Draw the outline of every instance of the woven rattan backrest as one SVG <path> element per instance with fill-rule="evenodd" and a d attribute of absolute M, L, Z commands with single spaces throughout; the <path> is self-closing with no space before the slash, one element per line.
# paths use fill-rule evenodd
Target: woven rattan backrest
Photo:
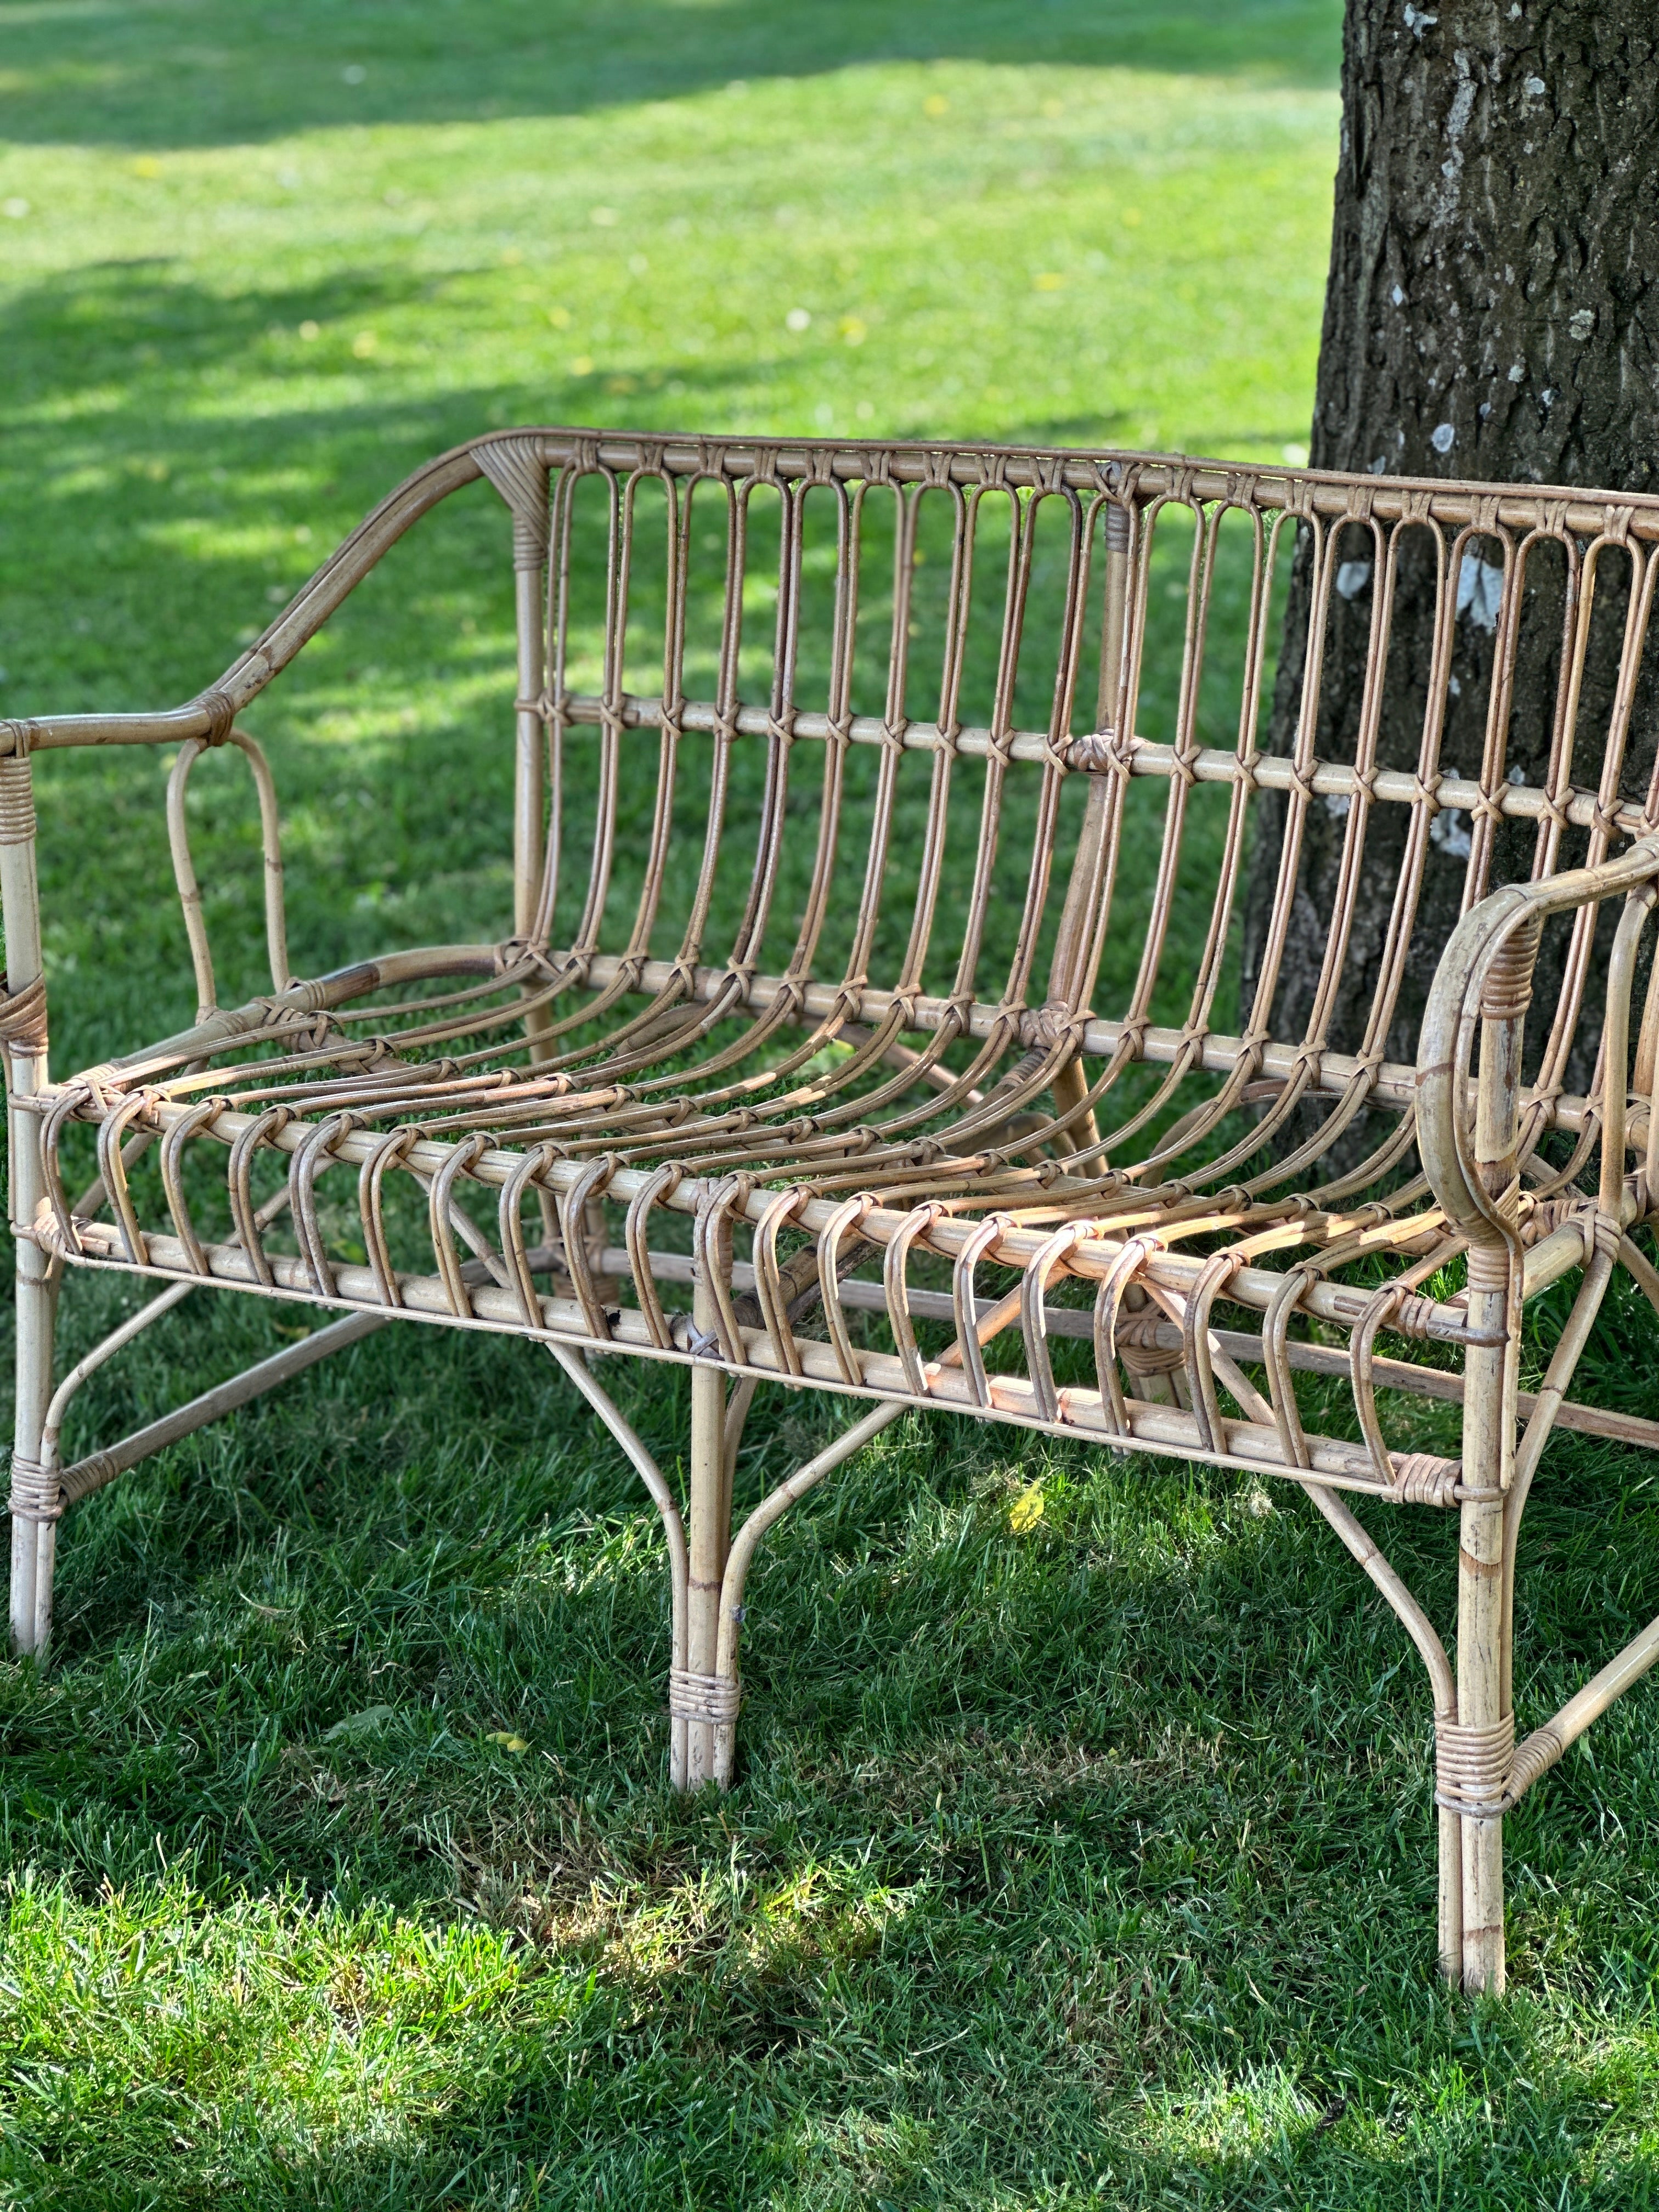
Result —
<path fill-rule="evenodd" d="M 1373 976 L 1363 1033 L 1338 1040 L 1355 1061 L 1380 1064 L 1409 963 L 1438 952 L 1413 944 L 1425 868 L 1459 866 L 1464 908 L 1501 878 L 1583 864 L 1653 818 L 1652 732 L 1632 738 L 1652 593 L 1656 503 L 1006 450 L 652 441 L 538 434 L 534 452 L 552 469 L 546 689 L 520 705 L 546 725 L 553 768 L 550 863 L 531 933 L 576 952 L 597 980 L 712 961 L 793 991 L 896 992 L 923 1028 L 949 1018 L 1062 1020 L 1088 1004 L 1146 1059 L 1174 1064 L 1201 1045 L 1212 1065 L 1267 1046 L 1322 1053 L 1345 963 L 1363 955 Z M 1265 821 L 1280 849 L 1250 1003 L 1228 1013 L 1246 852 Z M 1319 985 L 1304 1031 L 1275 1038 L 1271 1017 L 1286 937 L 1313 927 L 1324 938 Z M 1529 781 L 1509 764 L 1521 721 L 1513 683 L 1528 653 L 1552 673 L 1547 773 Z M 1279 687 L 1289 751 L 1267 754 L 1268 672 L 1297 557 L 1310 647 Z M 1297 912 L 1297 862 L 1316 809 L 1341 844 L 1330 908 Z M 1544 1060 L 1559 1080 L 1577 1018 L 1595 925 L 1580 917 Z M 1358 912 L 1364 854 L 1384 841 L 1393 857 L 1389 913 Z"/>
<path fill-rule="evenodd" d="M 1284 1116 L 1310 1085 L 1346 1115 L 1412 1098 L 1417 1012 L 1452 920 L 1496 884 L 1592 863 L 1659 818 L 1653 785 L 1659 696 L 1650 635 L 1659 500 L 1021 449 L 658 438 L 530 429 L 493 434 L 430 463 L 392 492 L 214 687 L 167 714 L 49 718 L 20 726 L 31 750 L 92 742 L 214 744 L 411 524 L 459 487 L 486 476 L 512 508 L 519 627 L 514 940 L 615 1005 L 638 990 L 853 1024 L 901 1015 L 905 1029 L 979 1040 L 989 1064 L 1082 1033 L 1110 1089 L 1123 1069 L 1166 1070 L 1112 1135 L 1146 1127 L 1189 1069 L 1222 1079 L 1231 1105 L 1257 1075 L 1281 1087 Z M 1580 1018 L 1596 955 L 1594 907 L 1546 928 L 1550 1014 L 1529 1036 L 1528 1078 L 1543 1109 L 1590 1086 Z M 273 812 L 266 811 L 272 974 L 285 963 Z M 204 1000 L 212 966 L 191 926 Z M 1301 641 L 1273 675 L 1282 634 Z M 1252 940 L 1239 958 L 1247 883 Z"/>

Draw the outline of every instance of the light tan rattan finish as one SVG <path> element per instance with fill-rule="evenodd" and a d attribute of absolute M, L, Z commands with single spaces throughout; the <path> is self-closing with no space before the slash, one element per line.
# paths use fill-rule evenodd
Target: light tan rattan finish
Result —
<path fill-rule="evenodd" d="M 1659 1425 L 1567 1401 L 1566 1389 L 1616 1265 L 1659 1304 L 1659 1278 L 1631 1237 L 1656 1206 L 1655 994 L 1632 1029 L 1632 985 L 1659 873 L 1654 795 L 1625 791 L 1628 732 L 1651 605 L 1659 502 L 1039 451 L 662 439 L 548 430 L 490 434 L 401 485 L 215 687 L 179 710 L 0 723 L 0 865 L 10 975 L 3 1006 L 20 1313 L 11 1626 L 20 1648 L 45 1646 L 61 1514 L 142 1458 L 394 1318 L 507 1332 L 546 1344 L 641 1474 L 667 1533 L 672 1604 L 671 1771 L 681 1787 L 732 1778 L 744 1577 L 765 1529 L 885 1423 L 918 1405 L 1288 1480 L 1304 1488 L 1404 1622 L 1429 1671 L 1438 1747 L 1442 1965 L 1470 1986 L 1502 1985 L 1502 1814 L 1659 1650 L 1658 1622 L 1557 1717 L 1516 1745 L 1510 1695 L 1511 1593 L 1520 1510 L 1553 1425 L 1653 1445 Z M 289 974 L 275 784 L 240 715 L 413 521 L 482 474 L 511 509 L 518 592 L 514 915 L 499 942 L 405 950 L 307 981 Z M 35 869 L 33 757 L 60 746 L 175 744 L 167 817 L 201 1009 L 189 1030 L 63 1079 L 49 1079 Z M 68 1401 L 92 1369 L 199 1284 L 339 1308 L 344 1318 L 134 1436 L 65 1468 L 58 1443 Z M 203 750 L 228 743 L 246 757 L 264 822 L 270 995 L 222 1011 L 189 845 L 184 791 Z M 1260 749 L 1275 597 L 1299 533 L 1312 562 L 1315 641 L 1346 612 L 1353 546 L 1369 549 L 1369 676 L 1360 726 L 1321 752 L 1321 650 L 1309 653 L 1293 750 Z M 732 1534 L 731 1471 L 750 1397 L 765 1382 L 878 1401 Z M 1455 1510 L 1462 1528 L 1458 1665 L 1339 1493 Z M 1547 781 L 1511 782 L 1505 763 L 1528 563 L 1559 563 L 1565 641 Z M 1292 1037 L 1269 1023 L 1311 809 L 1340 819 L 1344 867 L 1312 1021 Z M 1377 763 L 1397 566 L 1408 545 L 1431 568 L 1440 607 L 1414 763 Z M 596 1354 L 630 1353 L 690 1368 L 694 1453 L 684 1506 L 598 1382 Z M 66 1265 L 137 1271 L 167 1287 L 52 1389 L 52 1314 Z M 1438 957 L 1415 1059 L 1392 1059 L 1425 867 L 1466 817 L 1465 916 Z M 1261 793 L 1285 794 L 1276 887 L 1254 998 L 1226 1030 L 1229 953 Z M 1460 770 L 1441 751 L 1471 560 L 1492 641 L 1480 761 Z M 1577 727 L 1597 570 L 1629 581 L 1616 701 L 1593 742 Z M 1523 1301 L 1574 1270 L 1580 1287 L 1542 1389 L 1516 1388 Z M 1230 741 L 1206 738 L 1223 532 L 1240 553 Z M 1364 1036 L 1334 1048 L 1329 1011 L 1364 923 L 1376 977 Z M 1384 817 L 1405 828 L 1389 916 L 1359 915 L 1360 854 Z M 1459 1458 L 1389 1442 L 1413 1396 L 1462 1404 Z M 1565 933 L 1562 989 L 1522 1063 L 1532 974 L 1544 928 Z M 1346 1436 L 1307 1428 L 1298 1375 L 1346 1383 Z M 1119 864 L 1152 823 L 1157 858 L 1141 911 L 1125 915 Z M 1566 1088 L 1592 983 L 1601 1057 L 1581 1095 Z M 1525 880 L 1491 888 L 1505 824 L 1530 836 Z M 1156 670 L 1158 591 L 1180 599 L 1180 640 Z M 760 674 L 743 615 L 760 587 L 770 622 Z M 1609 900 L 1621 916 L 1602 982 L 1595 914 Z M 1170 702 L 1163 736 L 1142 720 L 1155 675 Z M 95 1181 L 77 1194 L 70 1159 L 95 1139 Z M 1096 1003 L 1112 961 L 1133 980 L 1113 1006 Z M 964 718 L 975 652 L 986 714 Z"/>

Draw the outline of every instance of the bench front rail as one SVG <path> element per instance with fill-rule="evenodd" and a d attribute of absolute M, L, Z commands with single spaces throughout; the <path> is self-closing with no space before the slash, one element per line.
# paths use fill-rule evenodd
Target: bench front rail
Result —
<path fill-rule="evenodd" d="M 0 871 L 8 955 L 4 1041 L 19 1320 L 10 1624 L 20 1650 L 45 1650 L 62 1515 L 143 1459 L 397 1319 L 508 1333 L 545 1345 L 630 1458 L 663 1522 L 671 1577 L 670 1773 L 679 1788 L 732 1779 L 746 1577 L 766 1530 L 889 1421 L 921 1407 L 1300 1486 L 1401 1617 L 1428 1671 L 1437 1735 L 1442 1966 L 1470 1988 L 1503 1985 L 1503 1814 L 1659 1653 L 1659 1621 L 1519 1743 L 1512 1705 L 1513 1589 L 1521 1512 L 1556 1426 L 1654 1448 L 1659 1423 L 1568 1395 L 1615 1268 L 1659 1307 L 1659 1277 L 1636 1238 L 1659 1207 L 1659 1000 L 1646 932 L 1659 892 L 1659 807 L 1634 776 L 1633 720 L 1654 683 L 1649 636 L 1659 501 L 1022 449 L 666 439 L 528 429 L 489 434 L 417 471 L 361 526 L 219 682 L 181 708 L 0 723 Z M 397 949 L 311 979 L 290 971 L 276 782 L 245 714 L 355 586 L 430 507 L 483 477 L 511 513 L 516 596 L 512 915 L 489 941 Z M 61 746 L 173 745 L 167 817 L 199 1008 L 188 1029 L 52 1079 L 35 867 L 34 759 Z M 337 1310 L 342 1317 L 131 1436 L 66 1463 L 61 1437 L 78 1387 L 143 1328 L 205 1286 Z M 260 809 L 269 994 L 221 1008 L 185 798 L 196 763 L 222 745 L 244 759 Z M 733 1530 L 732 1468 L 752 1395 L 763 1382 L 875 1402 Z M 1358 1497 L 1455 1511 L 1461 1529 L 1456 1661 L 1352 1510 Z M 598 1379 L 599 1354 L 689 1367 L 693 1452 L 682 1500 Z M 58 1287 L 70 1267 L 157 1278 L 155 1298 L 60 1377 L 52 1353 Z M 1536 1389 L 1520 1387 L 1527 1303 L 1571 1274 L 1572 1302 Z M 1289 968 L 1316 947 L 1305 1020 L 1279 1022 Z M 1274 674 L 1286 589 L 1306 618 L 1306 648 Z M 1428 941 L 1452 869 L 1462 920 Z M 1554 672 L 1547 708 L 1516 690 L 1540 665 Z M 1387 912 L 1367 888 L 1389 855 Z"/>

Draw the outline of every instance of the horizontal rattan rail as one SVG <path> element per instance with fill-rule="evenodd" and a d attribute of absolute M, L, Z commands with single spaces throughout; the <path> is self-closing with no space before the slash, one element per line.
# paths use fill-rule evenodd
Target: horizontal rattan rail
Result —
<path fill-rule="evenodd" d="M 1659 1423 L 1567 1395 L 1616 1268 L 1659 1308 L 1659 1277 L 1639 1241 L 1659 1202 L 1659 994 L 1644 934 L 1659 895 L 1659 806 L 1635 776 L 1634 716 L 1650 691 L 1658 501 L 1580 490 L 1399 482 L 1121 454 L 516 430 L 434 460 L 391 494 L 221 678 L 182 708 L 0 723 L 0 875 L 9 963 L 0 1029 L 5 1051 L 20 1318 L 11 1589 L 15 1643 L 44 1650 L 62 1515 L 146 1458 L 393 1321 L 500 1332 L 545 1346 L 638 1471 L 663 1524 L 670 1572 L 669 1772 L 680 1788 L 733 1778 L 744 1594 L 765 1531 L 887 1422 L 919 1407 L 1284 1480 L 1304 1489 L 1401 1620 L 1428 1671 L 1437 1744 L 1442 1966 L 1471 1987 L 1503 1983 L 1502 1815 L 1659 1652 L 1659 1623 L 1518 1745 L 1512 1705 L 1512 1592 L 1522 1509 L 1554 1427 L 1652 1449 Z M 512 678 L 514 907 L 472 942 L 392 949 L 306 979 L 291 973 L 276 775 L 244 715 L 413 523 L 481 477 L 511 513 L 518 635 Z M 34 756 L 106 743 L 173 746 L 166 813 L 198 1008 L 188 1027 L 52 1078 L 35 872 Z M 65 1462 L 64 1423 L 88 1375 L 197 1291 L 240 1291 L 341 1316 L 138 1432 Z M 225 745 L 252 781 L 264 851 L 268 994 L 222 1008 L 185 797 L 203 754 Z M 732 1464 L 753 1392 L 764 1383 L 875 1403 L 733 1528 Z M 1458 1664 L 1340 1493 L 1459 1516 Z M 682 1500 L 602 1385 L 616 1356 L 689 1369 L 693 1451 Z M 152 1278 L 156 1295 L 59 1380 L 52 1359 L 58 1293 L 73 1267 Z M 1520 1387 L 1528 1303 L 1577 1279 L 1543 1375 Z M 1316 948 L 1311 1012 L 1287 1024 L 1279 986 L 1293 932 Z M 1309 911 L 1303 864 L 1316 827 L 1337 856 L 1328 908 Z M 1431 937 L 1424 885 L 1456 870 L 1461 921 Z M 1547 770 L 1510 764 L 1516 728 L 1548 716 Z M 1273 672 L 1292 569 L 1308 641 Z M 1553 702 L 1517 697 L 1518 669 L 1554 666 Z M 1364 896 L 1376 851 L 1391 855 L 1386 913 Z M 1552 987 L 1528 1028 L 1540 957 Z"/>

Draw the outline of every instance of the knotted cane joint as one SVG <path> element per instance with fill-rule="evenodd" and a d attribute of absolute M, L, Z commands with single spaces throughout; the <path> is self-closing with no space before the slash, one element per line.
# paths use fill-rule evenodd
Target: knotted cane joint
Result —
<path fill-rule="evenodd" d="M 1174 1372 L 1184 1364 L 1184 1354 L 1181 1345 L 1160 1344 L 1157 1339 L 1161 1329 L 1174 1328 L 1158 1307 L 1150 1304 L 1138 1311 L 1121 1316 L 1115 1331 L 1115 1349 L 1125 1367 L 1134 1376 L 1142 1377 Z"/>
<path fill-rule="evenodd" d="M 62 1516 L 64 1504 L 59 1472 L 55 1468 L 49 1471 L 38 1463 L 15 1455 L 12 1462 L 9 1500 L 9 1510 L 13 1519 L 38 1524 L 56 1522 Z"/>
<path fill-rule="evenodd" d="M 1394 1460 L 1394 1476 L 1390 1494 L 1396 1502 L 1449 1507 L 1460 1502 L 1462 1470 L 1461 1462 L 1427 1454 L 1397 1455 Z"/>
<path fill-rule="evenodd" d="M 670 1671 L 669 1710 L 672 1719 L 723 1725 L 736 1722 L 742 1704 L 741 1686 L 737 1679 L 674 1668 Z"/>
<path fill-rule="evenodd" d="M 1437 1720 L 1437 1806 L 1466 1817 L 1489 1819 L 1500 1817 L 1509 1808 L 1508 1795 L 1516 1757 L 1513 1714 L 1486 1727 L 1466 1726 L 1447 1720 Z"/>
<path fill-rule="evenodd" d="M 1553 1723 L 1545 1723 L 1516 1745 L 1512 1715 L 1487 1729 L 1465 1728 L 1446 1722 L 1437 1723 L 1437 1805 L 1462 1815 L 1480 1819 L 1498 1818 L 1512 1811 L 1528 1789 L 1564 1757 L 1568 1744 Z"/>

